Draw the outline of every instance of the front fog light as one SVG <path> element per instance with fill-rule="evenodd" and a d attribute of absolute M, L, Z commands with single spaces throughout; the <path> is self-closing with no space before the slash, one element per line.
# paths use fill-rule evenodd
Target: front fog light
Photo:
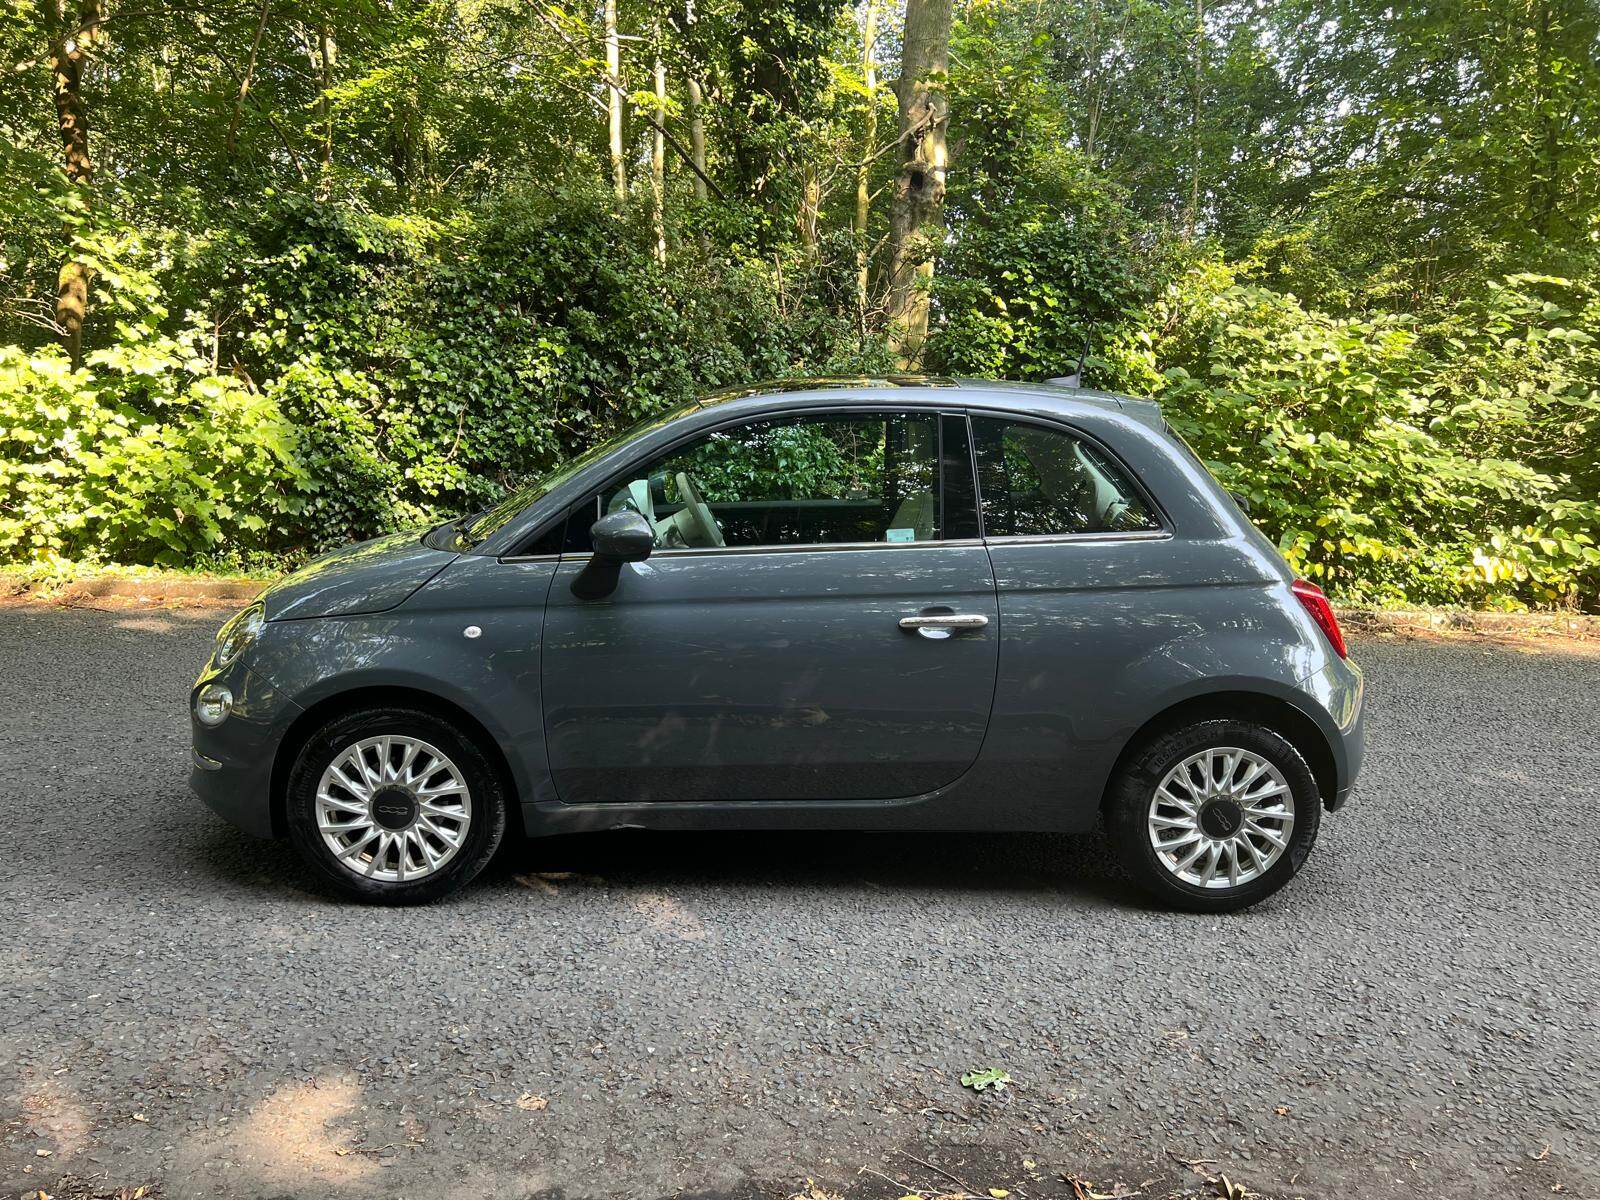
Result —
<path fill-rule="evenodd" d="M 228 687 L 218 684 L 210 684 L 201 689 L 195 700 L 195 711 L 197 719 L 204 725 L 213 727 L 221 724 L 231 712 L 233 701 L 233 695 Z"/>

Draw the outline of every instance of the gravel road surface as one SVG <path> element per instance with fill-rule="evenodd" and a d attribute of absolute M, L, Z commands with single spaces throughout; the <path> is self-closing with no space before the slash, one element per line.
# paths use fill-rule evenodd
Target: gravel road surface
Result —
<path fill-rule="evenodd" d="M 252 841 L 211 816 L 186 791 L 186 691 L 222 613 L 111 612 L 0 607 L 0 847 L 0 1195 L 86 1196 L 146 1184 L 164 1196 L 786 1197 L 815 1183 L 850 1200 L 997 1188 L 1019 1197 L 1074 1196 L 1073 1175 L 1102 1193 L 1218 1194 L 1218 1174 L 1265 1195 L 1319 1197 L 1600 1196 L 1600 656 L 1554 648 L 1364 638 L 1354 646 L 1370 677 L 1370 746 L 1365 784 L 1348 810 L 1328 820 L 1310 866 L 1288 890 L 1249 913 L 1217 919 L 1151 911 L 1116 878 L 1098 837 L 819 835 L 606 835 L 519 846 L 458 900 L 418 911 L 345 907 L 318 892 L 288 846 Z M 964 1071 L 1004 1068 L 1018 1086 L 979 1097 L 958 1084 Z"/>

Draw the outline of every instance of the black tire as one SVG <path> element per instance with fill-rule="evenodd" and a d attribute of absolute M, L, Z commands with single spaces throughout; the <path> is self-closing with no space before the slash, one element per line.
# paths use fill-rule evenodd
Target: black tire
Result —
<path fill-rule="evenodd" d="M 429 713 L 400 706 L 359 710 L 334 718 L 304 744 L 289 775 L 286 797 L 287 825 L 296 848 L 322 879 L 342 895 L 373 904 L 398 905 L 429 903 L 457 890 L 480 873 L 496 853 L 507 828 L 507 799 L 500 775 L 476 740 L 451 722 Z M 315 794 L 324 771 L 352 743 L 381 735 L 401 735 L 419 739 L 440 750 L 457 766 L 469 790 L 472 809 L 465 838 L 455 855 L 432 873 L 415 880 L 389 881 L 368 878 L 337 858 L 318 831 Z"/>
<path fill-rule="evenodd" d="M 1316 839 L 1323 805 L 1320 788 L 1304 757 L 1286 738 L 1266 727 L 1239 719 L 1210 719 L 1160 734 L 1136 749 L 1111 785 L 1106 812 L 1107 828 L 1124 867 L 1139 886 L 1165 906 L 1196 912 L 1229 912 L 1249 907 L 1281 889 L 1303 866 Z M 1286 851 L 1261 875 L 1232 887 L 1206 888 L 1179 878 L 1159 859 L 1149 833 L 1150 802 L 1167 774 L 1187 757 L 1209 747 L 1238 747 L 1267 759 L 1284 778 L 1294 799 L 1294 819 Z"/>

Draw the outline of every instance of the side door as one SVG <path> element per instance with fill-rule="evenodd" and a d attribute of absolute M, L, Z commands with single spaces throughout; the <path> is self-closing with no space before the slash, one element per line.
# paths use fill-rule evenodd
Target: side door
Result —
<path fill-rule="evenodd" d="M 1110 450 L 1078 430 L 1038 418 L 972 411 L 971 418 L 985 536 L 996 578 L 1003 633 L 993 727 L 985 748 L 986 764 L 1019 795 L 1045 798 L 1054 811 L 1071 813 L 1068 827 L 1092 822 L 1106 770 L 1127 735 L 1147 718 L 1152 679 L 1165 677 L 1180 657 L 1171 650 L 1197 629 L 1182 563 L 1177 560 L 1163 514 L 1126 466 Z"/>
<path fill-rule="evenodd" d="M 550 592 L 543 638 L 542 688 L 549 763 L 560 799 L 573 804 L 891 799 L 919 795 L 951 783 L 975 761 L 985 736 L 995 684 L 999 633 L 994 580 L 978 528 L 966 421 L 929 411 L 854 410 L 760 418 L 703 434 L 616 479 L 568 517 L 568 543 Z M 588 526 L 600 515 L 623 508 L 639 510 L 656 530 L 651 557 L 623 567 L 615 590 L 599 600 L 579 599 L 571 585 L 587 564 Z"/>

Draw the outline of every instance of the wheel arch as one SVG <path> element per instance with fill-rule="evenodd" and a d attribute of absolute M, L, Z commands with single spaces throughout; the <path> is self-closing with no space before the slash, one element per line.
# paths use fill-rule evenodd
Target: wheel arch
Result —
<path fill-rule="evenodd" d="M 1200 694 L 1175 702 L 1148 719 L 1124 743 L 1105 782 L 1100 803 L 1103 810 L 1129 760 L 1145 745 L 1166 732 L 1205 720 L 1234 718 L 1261 724 L 1288 740 L 1305 759 L 1316 780 L 1324 807 L 1337 795 L 1339 771 L 1332 744 L 1316 720 L 1299 706 L 1280 696 L 1247 690 L 1231 690 Z"/>
<path fill-rule="evenodd" d="M 507 801 L 507 829 L 516 834 L 524 831 L 521 799 L 513 771 L 500 744 L 479 719 L 462 706 L 427 690 L 397 685 L 361 685 L 325 696 L 296 715 L 280 740 L 273 760 L 270 785 L 270 813 L 274 837 L 287 836 L 287 786 L 289 775 L 303 747 L 316 731 L 338 717 L 363 709 L 381 707 L 410 707 L 447 721 L 461 728 L 474 742 L 497 773 Z"/>

